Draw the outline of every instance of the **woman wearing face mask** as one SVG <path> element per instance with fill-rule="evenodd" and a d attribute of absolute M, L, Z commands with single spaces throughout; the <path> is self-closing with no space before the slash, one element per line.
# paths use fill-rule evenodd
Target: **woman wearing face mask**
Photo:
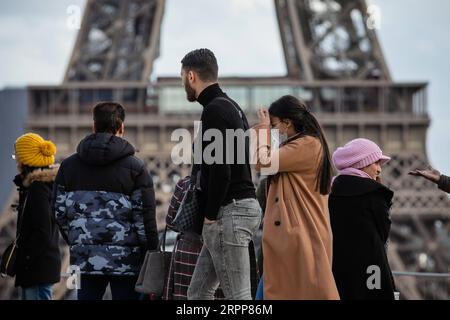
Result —
<path fill-rule="evenodd" d="M 264 271 L 264 300 L 313 300 L 340 299 L 332 273 L 332 237 L 327 204 L 332 174 L 332 167 L 327 142 L 319 123 L 302 102 L 292 96 L 284 96 L 273 103 L 268 110 L 260 110 L 258 114 L 260 122 L 255 128 L 257 135 L 257 170 L 263 173 L 268 168 L 275 169 L 268 181 L 268 191 L 264 221 L 263 237 Z M 280 136 L 287 138 L 278 149 L 271 145 L 271 129 L 278 129 Z"/>
<path fill-rule="evenodd" d="M 393 192 L 379 182 L 382 166 L 390 160 L 373 141 L 365 139 L 356 139 L 348 143 L 333 154 L 333 164 L 339 172 L 338 177 L 333 181 L 331 193 L 329 199 L 329 206 L 333 236 L 333 272 L 341 299 L 345 300 L 366 299 L 394 299 L 394 284 L 386 253 L 386 245 L 389 234 L 391 222 L 389 214 Z"/>

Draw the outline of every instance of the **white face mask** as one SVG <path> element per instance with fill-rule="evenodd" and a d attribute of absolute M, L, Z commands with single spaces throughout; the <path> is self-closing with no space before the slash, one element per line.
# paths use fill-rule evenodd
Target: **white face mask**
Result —
<path fill-rule="evenodd" d="M 280 133 L 278 129 L 272 129 L 271 136 L 272 137 L 271 142 L 273 147 L 278 148 L 286 141 L 287 141 L 288 137 L 286 133 Z"/>
<path fill-rule="evenodd" d="M 288 136 L 287 133 L 283 133 L 278 136 L 280 136 L 279 141 L 280 139 L 280 145 L 287 141 L 288 140 Z"/>

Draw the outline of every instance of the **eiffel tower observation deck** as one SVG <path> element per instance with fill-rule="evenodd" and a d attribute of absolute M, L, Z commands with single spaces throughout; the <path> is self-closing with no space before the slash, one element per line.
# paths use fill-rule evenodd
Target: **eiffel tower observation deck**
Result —
<path fill-rule="evenodd" d="M 424 179 L 417 179 L 408 175 L 408 171 L 428 165 L 426 137 L 430 121 L 427 109 L 427 82 L 401 83 L 393 82 L 375 30 L 371 27 L 367 4 L 364 0 L 274 0 L 287 74 L 281 77 L 226 77 L 219 80 L 227 94 L 237 101 L 247 114 L 250 122 L 255 123 L 257 109 L 286 94 L 295 95 L 307 103 L 323 125 L 332 151 L 354 138 L 363 137 L 375 141 L 392 159 L 383 171 L 383 182 L 395 191 L 392 210 L 393 221 L 389 249 L 389 256 L 392 269 L 398 271 L 448 273 L 450 262 L 448 247 L 450 232 L 450 201 L 446 195 Z M 139 151 L 138 156 L 145 160 L 154 178 L 157 202 L 158 225 L 162 226 L 170 197 L 177 180 L 189 173 L 188 166 L 175 165 L 169 156 L 175 143 L 170 140 L 173 129 L 184 128 L 193 131 L 193 123 L 200 118 L 201 106 L 188 105 L 179 77 L 162 77 L 150 82 L 155 60 L 159 57 L 161 28 L 166 4 L 166 0 L 88 0 L 76 42 L 62 84 L 50 86 L 40 85 L 27 87 L 27 129 L 55 141 L 60 160 L 73 153 L 79 141 L 92 130 L 92 106 L 99 101 L 113 100 L 123 103 L 127 111 L 126 137 Z M 429 286 L 424 286 L 419 277 L 399 277 L 395 280 L 404 299 L 450 298 L 450 283 L 448 278 L 443 278 Z M 10 206 L 18 196 L 13 192 L 0 218 L 0 250 L 14 237 L 15 217 L 10 211 Z M 9 282 L 1 281 L 0 286 L 0 298 L 14 297 L 16 293 Z M 58 298 L 65 298 L 64 282 L 55 290 Z M 68 265 L 67 249 L 64 264 Z"/>

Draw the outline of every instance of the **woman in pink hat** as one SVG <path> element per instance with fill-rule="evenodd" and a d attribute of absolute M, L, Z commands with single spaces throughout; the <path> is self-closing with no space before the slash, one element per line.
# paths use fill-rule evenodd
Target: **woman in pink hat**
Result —
<path fill-rule="evenodd" d="M 337 149 L 332 158 L 333 163 L 339 173 L 333 182 L 329 202 L 329 209 L 333 234 L 333 273 L 340 296 L 342 300 L 376 299 L 394 300 L 394 291 L 395 287 L 386 252 L 386 246 L 389 235 L 391 223 L 389 211 L 392 203 L 393 191 L 380 183 L 380 177 L 382 166 L 391 159 L 384 155 L 378 145 L 368 139 L 356 139 Z"/>

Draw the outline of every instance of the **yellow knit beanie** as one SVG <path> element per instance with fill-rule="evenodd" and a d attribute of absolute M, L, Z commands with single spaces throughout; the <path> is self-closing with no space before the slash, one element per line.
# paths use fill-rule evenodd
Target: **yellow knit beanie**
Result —
<path fill-rule="evenodd" d="M 23 135 L 16 140 L 15 147 L 15 155 L 19 162 L 25 165 L 32 167 L 45 167 L 53 164 L 55 160 L 56 148 L 53 142 L 44 140 L 42 137 L 37 134 L 32 133 L 28 133 Z"/>

